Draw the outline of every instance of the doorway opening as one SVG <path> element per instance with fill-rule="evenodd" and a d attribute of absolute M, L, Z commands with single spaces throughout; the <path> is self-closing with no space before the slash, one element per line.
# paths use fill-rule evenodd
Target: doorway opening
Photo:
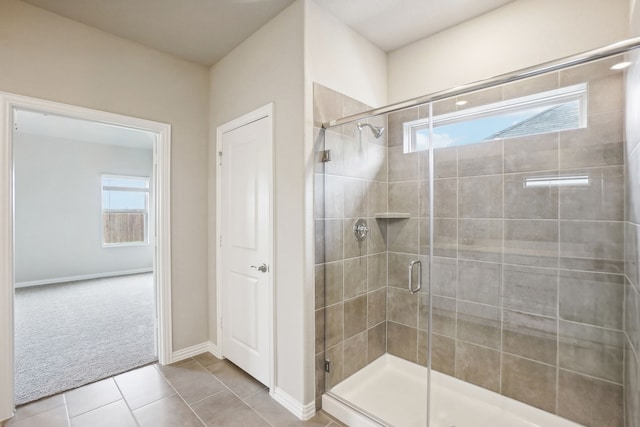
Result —
<path fill-rule="evenodd" d="M 0 283 L 0 305 L 9 308 L 0 320 L 0 345 L 10 350 L 0 357 L 0 371 L 12 380 L 0 386 L 0 419 L 11 414 L 14 406 L 86 384 L 156 361 L 165 364 L 171 361 L 169 178 L 170 126 L 165 124 L 13 95 L 0 94 L 4 122 L 2 164 L 8 167 L 0 179 L 2 190 L 10 196 L 2 204 L 3 215 L 0 258 L 8 268 Z"/>

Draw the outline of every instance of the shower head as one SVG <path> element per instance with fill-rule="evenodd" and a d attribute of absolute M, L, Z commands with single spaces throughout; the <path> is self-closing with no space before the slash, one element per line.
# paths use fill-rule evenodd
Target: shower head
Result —
<path fill-rule="evenodd" d="M 371 125 L 372 124 L 358 122 L 357 125 L 358 128 L 361 132 L 363 127 L 369 127 L 371 130 L 373 134 L 376 139 L 380 138 L 384 132 L 385 128 L 383 127 L 379 127 Z"/>

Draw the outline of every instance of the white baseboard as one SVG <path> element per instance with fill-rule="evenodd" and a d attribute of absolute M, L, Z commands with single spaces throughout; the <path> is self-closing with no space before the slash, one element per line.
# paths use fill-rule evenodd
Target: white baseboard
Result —
<path fill-rule="evenodd" d="M 222 359 L 222 357 L 216 345 L 210 341 L 207 341 L 202 343 L 179 350 L 172 353 L 171 362 L 169 363 L 173 363 L 208 352 L 217 357 Z"/>
<path fill-rule="evenodd" d="M 70 282 L 95 279 L 101 278 L 112 277 L 153 272 L 153 268 L 145 268 L 141 269 L 137 269 L 121 271 L 101 273 L 56 278 L 39 280 L 22 282 L 16 282 L 14 286 L 17 288 L 46 285 L 50 284 Z"/>
<path fill-rule="evenodd" d="M 297 417 L 302 420 L 308 420 L 316 414 L 315 404 L 315 400 L 306 405 L 302 404 L 278 387 L 276 387 L 270 391 L 271 397 Z"/>

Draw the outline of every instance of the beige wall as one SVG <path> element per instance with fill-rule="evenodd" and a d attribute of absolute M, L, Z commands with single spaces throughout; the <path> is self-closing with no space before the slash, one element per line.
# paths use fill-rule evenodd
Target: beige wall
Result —
<path fill-rule="evenodd" d="M 386 106 L 387 100 L 387 54 L 320 7 L 312 0 L 305 0 L 305 66 L 309 80 L 323 85 L 374 107 Z"/>
<path fill-rule="evenodd" d="M 237 47 L 211 69 L 210 129 L 211 133 L 210 166 L 210 188 L 215 188 L 215 133 L 218 126 L 270 103 L 274 103 L 274 136 L 275 266 L 274 270 L 276 322 L 276 375 L 273 385 L 301 404 L 311 402 L 313 395 L 313 378 L 305 378 L 309 373 L 313 376 L 313 335 L 304 334 L 305 329 L 312 327 L 305 318 L 312 309 L 306 306 L 311 304 L 313 288 L 305 279 L 305 199 L 304 84 L 303 28 L 304 24 L 304 3 L 297 1 Z M 215 282 L 212 278 L 210 291 L 211 323 L 211 340 L 216 342 Z M 215 237 L 215 194 L 210 192 L 210 234 Z"/>
<path fill-rule="evenodd" d="M 13 93 L 167 123 L 172 126 L 171 182 L 172 198 L 172 260 L 173 345 L 174 351 L 207 341 L 207 159 L 207 133 L 209 86 L 207 69 L 141 46 L 15 0 L 1 0 L 0 5 L 0 91 Z"/>
<path fill-rule="evenodd" d="M 609 44 L 627 37 L 629 0 L 519 0 L 496 10 L 390 53 L 388 59 L 388 92 L 389 102 L 396 102 L 517 70 Z"/>

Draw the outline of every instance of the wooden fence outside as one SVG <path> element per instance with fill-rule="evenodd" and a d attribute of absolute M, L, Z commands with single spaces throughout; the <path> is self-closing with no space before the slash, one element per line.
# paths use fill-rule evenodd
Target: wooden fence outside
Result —
<path fill-rule="evenodd" d="M 145 242 L 145 220 L 146 214 L 143 212 L 112 212 L 103 212 L 103 244 L 110 244 L 135 243 L 141 243 Z"/>

